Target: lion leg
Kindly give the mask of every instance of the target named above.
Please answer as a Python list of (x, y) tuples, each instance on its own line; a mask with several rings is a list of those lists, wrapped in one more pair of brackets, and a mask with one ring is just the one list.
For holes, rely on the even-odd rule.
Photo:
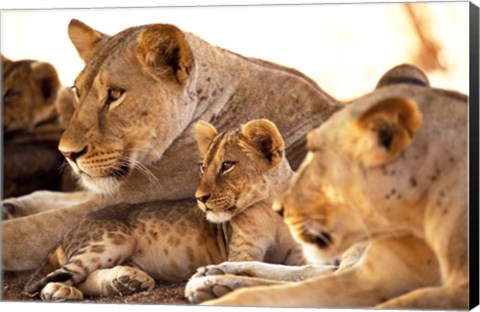
[(202, 277), (216, 275), (222, 275), (226, 274), (247, 276), (270, 280), (287, 281), (298, 281), (333, 272), (338, 268), (332, 265), (316, 265), (312, 264), (301, 266), (291, 266), (276, 264), (272, 264), (255, 261), (240, 261), (238, 262), (226, 262), (216, 265), (210, 265), (199, 268), (192, 278)]
[(421, 309), (468, 309), (468, 283), (467, 285), (453, 286), (429, 287), (416, 290), (409, 293), (390, 300), (384, 303), (377, 305), (376, 308), (385, 309), (406, 309), (410, 308)]
[[(81, 288), (89, 293), (93, 293), (104, 290), (109, 292), (108, 285), (104, 288), (101, 284), (94, 287), (95, 282), (103, 283), (110, 278), (110, 284), (122, 290), (128, 290), (136, 286), (139, 290), (145, 282), (149, 286), (154, 282), (149, 276), (137, 269), (121, 267), (107, 271), (94, 272), (100, 269), (110, 268), (119, 263), (123, 263), (133, 253), (136, 243), (134, 237), (127, 232), (122, 232), (120, 228), (115, 228), (113, 223), (107, 224), (113, 230), (102, 232), (95, 228), (95, 223), (87, 222), (67, 233), (71, 240), (63, 249), (68, 251), (71, 255), (60, 268), (37, 280), (35, 274), (25, 287), (25, 291), (33, 295), (40, 291), (41, 298), (53, 298), (57, 301), (68, 300), (70, 297), (61, 297), (60, 289), (75, 286), (81, 283), (85, 284)], [(80, 240), (90, 234), (84, 231), (93, 231), (94, 235), (86, 243)], [(87, 278), (93, 274), (91, 281), (85, 282)], [(63, 291), (65, 295), (70, 295), (70, 291)], [(48, 284), (55, 283), (55, 288)]]
[(39, 191), (23, 196), (14, 198), (9, 198), (2, 201), (2, 220), (10, 219), (27, 216), (46, 211), (51, 210), (75, 206), (85, 202), (94, 196), (90, 193), (85, 191), (69, 192)]
[(329, 265), (318, 265), (290, 266), (251, 261), (246, 261), (242, 262), (225, 262), (218, 265), (211, 265), (199, 268), (195, 274), (190, 279), (186, 286), (185, 294), (191, 303), (198, 303), (219, 297), (239, 288), (256, 286), (285, 284), (285, 282), (290, 282), (297, 281), (334, 272), (337, 267)]
[(31, 270), (37, 268), (50, 250), (59, 242), (63, 234), (66, 230), (74, 225), (84, 215), (92, 211), (106, 206), (106, 204), (95, 200), (76, 206), (47, 211), (33, 215), (15, 219), (3, 221), (1, 225), (2, 251), (2, 269), (15, 271), (22, 270)]
[(412, 236), (406, 235), (405, 236), (384, 238), (373, 241), (368, 247), (360, 263), (345, 270), (300, 282), (285, 285), (247, 288), (235, 291), (219, 299), (205, 302), (208, 305), (259, 306), (306, 307), (370, 307), (418, 288), (439, 284), (439, 271), (435, 256), (424, 242)]
[(153, 289), (155, 282), (153, 278), (143, 271), (135, 267), (121, 266), (117, 266), (112, 268), (97, 270), (90, 274), (85, 281), (77, 286), (82, 293), (89, 296), (108, 296), (121, 294), (122, 295), (130, 293)]

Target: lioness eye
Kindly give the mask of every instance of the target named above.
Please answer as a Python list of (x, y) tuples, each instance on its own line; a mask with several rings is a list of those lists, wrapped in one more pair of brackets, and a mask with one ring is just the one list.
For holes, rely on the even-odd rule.
[(235, 162), (227, 161), (228, 162), (223, 162), (221, 168), (221, 173), (225, 173), (229, 171), (234, 168)]
[(204, 174), (206, 166), (203, 164), (201, 164), (200, 167), (200, 173), (203, 174)]
[(120, 88), (109, 88), (107, 92), (107, 97), (105, 101), (105, 105), (108, 105), (116, 101), (123, 95), (125, 90), (124, 90)]

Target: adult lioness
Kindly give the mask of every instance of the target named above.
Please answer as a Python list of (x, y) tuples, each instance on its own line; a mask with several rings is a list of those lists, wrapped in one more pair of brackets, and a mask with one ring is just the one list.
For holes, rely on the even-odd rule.
[(360, 264), (339, 274), (333, 274), (290, 285), (243, 289), (205, 304), (263, 306), (416, 308), (467, 309), (468, 303), (467, 178), (467, 97), (461, 94), (420, 86), (393, 85), (380, 87), (377, 91), (362, 98), (332, 117), (309, 135), (307, 145), (310, 152), (277, 206), (283, 213), (294, 237), (303, 245), (305, 254), (315, 258), (329, 258), (343, 251), (354, 243), (367, 240), (371, 241)]
[[(189, 134), (193, 123), (200, 118), (210, 122), (222, 132), (230, 124), (240, 124), (255, 118), (268, 118), (276, 124), (285, 141), (287, 158), (295, 169), (305, 154), (303, 147), (305, 134), (320, 124), (342, 105), (326, 94), (312, 81), (296, 71), (263, 61), (247, 58), (211, 45), (192, 34), (183, 32), (171, 25), (149, 25), (129, 28), (113, 36), (107, 36), (76, 20), (72, 20), (69, 26), (69, 36), (86, 65), (75, 81), (75, 88), (78, 99), (74, 115), (58, 146), (73, 168), (80, 176), (83, 184), (95, 192), (106, 194), (86, 203), (65, 209), (48, 198), (38, 199), (44, 205), (34, 205), (38, 210), (55, 209), (20, 219), (8, 220), (2, 223), (3, 268), (9, 270), (30, 269), (36, 267), (62, 233), (82, 216), (91, 211), (121, 202), (138, 203), (160, 199), (179, 199), (193, 196), (198, 177), (194, 168), (198, 159), (195, 143)], [(18, 201), (19, 210), (24, 203)]]

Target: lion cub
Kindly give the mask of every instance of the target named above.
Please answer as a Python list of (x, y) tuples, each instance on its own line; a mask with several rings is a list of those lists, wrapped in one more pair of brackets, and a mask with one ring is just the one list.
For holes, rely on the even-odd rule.
[(220, 133), (211, 125), (202, 121), (197, 124), (195, 134), (203, 160), (201, 167), (201, 181), (195, 195), (199, 206), (206, 216), (201, 216), (191, 200), (168, 202), (154, 202), (138, 205), (118, 205), (96, 211), (88, 215), (65, 234), (59, 247), (50, 255), (47, 262), (60, 267), (39, 280), (35, 278), (42, 273), (38, 270), (24, 288), (33, 295), (39, 292), (42, 300), (55, 301), (81, 299), (84, 294), (92, 296), (109, 295), (151, 289), (155, 284), (154, 279), (176, 281), (188, 279), (198, 267), (228, 261), (247, 261), (254, 260), (280, 264), (300, 265), (304, 263), (302, 252), (280, 217), (270, 209), (274, 197), (285, 189), (292, 174), (290, 167), (284, 156), (284, 143), (275, 125), (267, 120), (254, 120), (242, 126), (240, 130)]
[[(266, 119), (252, 121), (243, 126), (239, 130), (220, 133), (209, 123), (201, 121), (196, 124), (196, 138), (203, 160), (200, 166), (201, 180), (195, 194), (199, 208), (206, 214), (207, 221), (226, 224), (229, 239), (227, 244), (229, 261), (261, 261), (290, 264), (303, 264), (303, 257), (300, 249), (296, 248), (283, 221), (271, 208), (274, 200), (286, 187), (293, 173), (288, 162), (284, 156), (284, 142), (275, 125)], [(283, 248), (274, 248), (278, 246)]]

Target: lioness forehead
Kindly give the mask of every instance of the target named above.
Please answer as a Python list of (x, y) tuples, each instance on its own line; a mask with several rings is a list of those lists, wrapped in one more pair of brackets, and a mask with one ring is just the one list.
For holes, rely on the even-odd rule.
[(95, 79), (106, 67), (112, 65), (130, 55), (130, 53), (124, 53), (128, 50), (137, 45), (137, 38), (144, 27), (141, 26), (129, 28), (115, 35), (102, 40), (97, 51), (94, 56), (82, 70), (75, 80), (75, 85), (85, 88), (89, 88), (92, 86)]

